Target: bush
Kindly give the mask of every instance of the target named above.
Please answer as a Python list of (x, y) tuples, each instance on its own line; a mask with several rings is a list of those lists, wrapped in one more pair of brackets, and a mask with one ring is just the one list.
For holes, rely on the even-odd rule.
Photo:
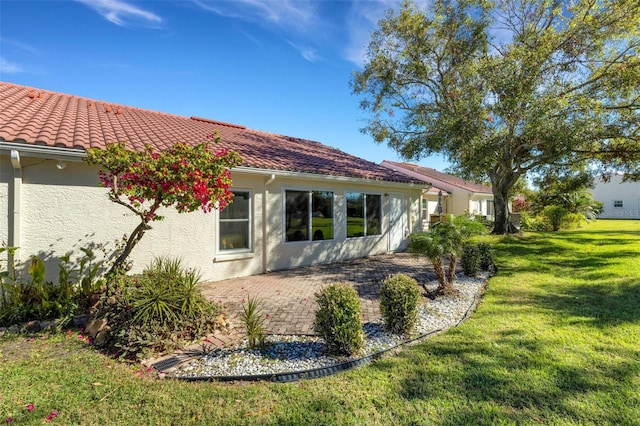
[(582, 227), (586, 221), (585, 216), (580, 213), (569, 213), (564, 219), (561, 225), (562, 229), (573, 229)]
[(359, 298), (355, 290), (346, 283), (336, 283), (323, 289), (315, 295), (318, 306), (315, 317), (314, 329), (325, 341), (329, 353), (340, 355), (353, 355), (359, 352), (364, 343), (364, 334), (361, 322), (361, 316), (362, 312)]
[(549, 222), (552, 231), (558, 231), (561, 227), (567, 216), (570, 212), (565, 208), (560, 206), (554, 205), (548, 205), (542, 210), (541, 215)]
[(409, 334), (413, 328), (417, 320), (417, 311), (420, 292), (416, 280), (404, 274), (398, 274), (389, 277), (383, 281), (380, 291), (380, 308), (385, 326), (390, 332), (398, 334)]
[(115, 275), (110, 284), (112, 295), (103, 294), (98, 310), (92, 317), (92, 323), (102, 322), (105, 326), (100, 330), (95, 330), (95, 344), (104, 348), (123, 359), (132, 359), (141, 358), (150, 354), (172, 350), (215, 331), (218, 316), (221, 312), (219, 305), (208, 302), (201, 294), (197, 286), (201, 275), (183, 267), (180, 260), (157, 258), (139, 276)]
[(478, 245), (474, 244), (466, 244), (463, 248), (462, 258), (461, 261), (463, 270), (466, 276), (476, 276), (480, 269), (481, 260), (480, 255), (480, 251)]
[(480, 269), (483, 271), (491, 271), (495, 272), (495, 268), (496, 269), (493, 252), (489, 243), (480, 243), (477, 245), (480, 259)]
[(11, 262), (7, 261), (6, 267), (0, 267), (0, 326), (4, 326), (31, 321), (38, 321), (59, 319), (58, 327), (63, 327), (71, 321), (74, 315), (88, 308), (90, 296), (99, 289), (103, 282), (98, 279), (102, 261), (95, 262), (96, 256), (90, 248), (80, 248), (84, 255), (78, 259), (77, 263), (71, 262), (71, 253), (66, 254), (60, 258), (57, 285), (45, 279), (46, 273), (44, 261), (36, 256), (32, 256), (28, 267), (29, 279), (24, 280), (17, 271), (20, 267), (12, 260), (18, 248), (3, 246), (0, 250), (0, 254), (7, 253)]

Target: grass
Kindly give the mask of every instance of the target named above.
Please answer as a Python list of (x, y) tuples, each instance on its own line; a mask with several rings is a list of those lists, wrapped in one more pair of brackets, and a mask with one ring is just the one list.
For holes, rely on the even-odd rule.
[[(459, 327), (359, 369), (323, 379), (286, 384), (256, 383), (195, 383), (157, 380), (138, 367), (119, 364), (91, 350), (75, 333), (1, 339), (0, 343), (0, 422), (11, 415), (17, 424), (41, 424), (53, 409), (60, 413), (51, 423), (94, 425), (125, 424), (154, 425), (189, 424), (270, 424), (274, 425), (415, 424), (503, 424), (636, 425), (640, 416), (640, 221), (598, 221), (581, 230), (553, 233), (533, 233), (520, 237), (483, 237), (495, 243), (499, 274), (491, 279), (484, 300), (472, 317)], [(26, 412), (27, 404), (34, 404), (33, 412)]]

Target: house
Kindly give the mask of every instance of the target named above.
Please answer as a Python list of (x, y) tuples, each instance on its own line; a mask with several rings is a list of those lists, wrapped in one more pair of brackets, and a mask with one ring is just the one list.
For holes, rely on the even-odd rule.
[(161, 212), (167, 218), (154, 224), (132, 253), (134, 272), (142, 269), (156, 256), (180, 257), (186, 266), (199, 268), (205, 280), (218, 280), (319, 263), (327, 263), (405, 249), (407, 235), (420, 227), (420, 201), (425, 182), (313, 141), (250, 129), (243, 126), (196, 117), (179, 116), (8, 83), (0, 81), (0, 200), (2, 212), (0, 239), (8, 245), (21, 247), (17, 254), (23, 262), (35, 254), (46, 260), (49, 275), (56, 277), (58, 257), (70, 251), (78, 253), (80, 248), (103, 243), (111, 244), (135, 228), (138, 219), (123, 207), (108, 201), (106, 189), (99, 186), (98, 168), (82, 162), (88, 147), (104, 148), (106, 143), (124, 141), (129, 149), (140, 150), (147, 144), (160, 151), (178, 141), (194, 144), (205, 142), (207, 135), (217, 132), (221, 139), (219, 147), (237, 151), (243, 163), (232, 170), (234, 201), (224, 212), (179, 214), (172, 209)]
[(597, 179), (591, 193), (594, 200), (602, 202), (604, 206), (599, 218), (608, 219), (640, 219), (640, 182), (622, 182), (623, 174), (612, 174), (610, 180)]
[(429, 189), (425, 189), (421, 203), (421, 217), (425, 226), (429, 223), (436, 221), (439, 215), (438, 209), (439, 199), (441, 199), (442, 213), (458, 215), (468, 213), (484, 216), (491, 220), (494, 214), (493, 195), (491, 187), (468, 181), (459, 177), (438, 171), (434, 169), (404, 162), (400, 163), (384, 160), (381, 165), (390, 169), (404, 174), (409, 177), (427, 181), (433, 186)]

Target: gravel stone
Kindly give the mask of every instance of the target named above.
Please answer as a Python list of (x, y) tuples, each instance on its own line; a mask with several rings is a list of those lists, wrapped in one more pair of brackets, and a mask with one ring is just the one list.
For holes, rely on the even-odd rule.
[[(418, 319), (413, 336), (407, 337), (386, 332), (381, 323), (364, 323), (365, 341), (363, 350), (356, 357), (342, 357), (325, 354), (326, 346), (322, 338), (316, 336), (294, 335), (268, 335), (265, 340), (266, 346), (262, 351), (258, 349), (249, 349), (246, 339), (234, 346), (215, 350), (210, 353), (202, 355), (183, 365), (173, 373), (175, 377), (187, 378), (208, 377), (236, 377), (298, 372), (306, 370), (332, 366), (396, 347), (414, 338), (457, 325), (463, 320), (482, 293), (487, 276), (469, 277), (458, 275), (453, 286), (461, 293), (456, 297), (438, 297), (420, 306), (418, 310)], [(427, 290), (432, 291), (437, 288), (437, 281), (426, 285)]]

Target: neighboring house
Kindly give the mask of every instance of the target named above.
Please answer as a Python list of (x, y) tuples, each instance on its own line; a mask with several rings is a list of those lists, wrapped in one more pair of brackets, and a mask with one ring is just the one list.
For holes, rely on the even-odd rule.
[(98, 168), (82, 161), (88, 147), (104, 148), (107, 142), (125, 141), (129, 149), (141, 150), (146, 143), (161, 151), (179, 140), (194, 145), (207, 140), (207, 135), (217, 132), (221, 139), (220, 146), (238, 152), (244, 161), (232, 170), (234, 201), (224, 212), (179, 214), (172, 209), (161, 212), (167, 219), (153, 224), (133, 252), (134, 271), (139, 271), (156, 256), (168, 255), (182, 258), (186, 266), (199, 268), (205, 280), (218, 280), (319, 263), (327, 263), (404, 249), (408, 233), (421, 229), (420, 204), (422, 189), (430, 186), (419, 178), (411, 177), (316, 142), (249, 129), (245, 127), (201, 118), (178, 116), (7, 83), (0, 82), (0, 241), (18, 248), (19, 260), (26, 261), (32, 255), (42, 256), (47, 262), (49, 277), (57, 275), (57, 259), (64, 254), (90, 245), (113, 242), (134, 229), (138, 220), (125, 208), (109, 201), (106, 189), (99, 187)]
[(426, 222), (433, 222), (437, 215), (438, 193), (442, 191), (442, 203), (443, 213), (458, 215), (466, 213), (484, 216), (488, 219), (492, 219), (494, 214), (493, 197), (491, 187), (471, 182), (458, 177), (429, 168), (406, 162), (400, 163), (384, 160), (381, 165), (390, 169), (404, 174), (409, 177), (424, 180), (432, 184), (432, 188), (424, 192), (422, 203), (422, 219)]
[(603, 203), (603, 210), (599, 218), (638, 219), (640, 219), (640, 182), (622, 182), (623, 175), (619, 174), (613, 174), (607, 183), (601, 179), (597, 179), (594, 187), (591, 191), (593, 199)]

